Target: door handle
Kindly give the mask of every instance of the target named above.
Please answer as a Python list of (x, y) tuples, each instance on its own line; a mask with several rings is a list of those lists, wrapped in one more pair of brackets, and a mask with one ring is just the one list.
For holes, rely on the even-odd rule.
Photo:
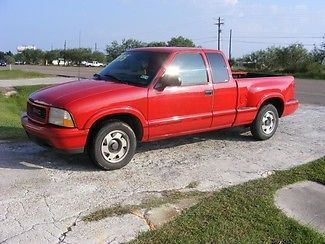
[(213, 90), (205, 90), (204, 93), (206, 96), (211, 96), (213, 94)]

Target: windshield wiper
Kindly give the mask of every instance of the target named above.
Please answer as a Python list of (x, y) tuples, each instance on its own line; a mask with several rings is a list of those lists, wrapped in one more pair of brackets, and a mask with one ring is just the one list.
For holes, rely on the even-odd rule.
[(110, 78), (121, 83), (128, 84), (128, 82), (120, 79), (120, 78), (117, 77), (111, 74), (104, 74), (106, 75), (102, 75), (106, 78)]
[(100, 79), (102, 78), (100, 74), (96, 73), (92, 76), (97, 79), (97, 78)]
[[(107, 78), (109, 78), (119, 82), (127, 84), (127, 82), (120, 79), (113, 75), (109, 74), (102, 75), (97, 73), (96, 73), (92, 76), (96, 79), (104, 79), (104, 77)], [(106, 78), (105, 80), (107, 80)]]
[(94, 73), (94, 78), (99, 79), (104, 79), (105, 76), (105, 80), (110, 79), (110, 81), (116, 82), (116, 81), (120, 83), (136, 86), (140, 86), (142, 87), (146, 85), (146, 84), (134, 82), (130, 81), (122, 80), (114, 75), (110, 74), (108, 74), (102, 75), (97, 73), (95, 75)]

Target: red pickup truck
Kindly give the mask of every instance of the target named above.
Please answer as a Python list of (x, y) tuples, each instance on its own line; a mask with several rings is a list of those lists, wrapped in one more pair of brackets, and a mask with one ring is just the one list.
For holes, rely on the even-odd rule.
[(137, 140), (142, 142), (236, 126), (250, 126), (252, 135), (259, 140), (271, 138), (277, 129), (279, 118), (293, 113), (298, 108), (298, 102), (295, 98), (295, 85), (293, 76), (260, 77), (248, 73), (237, 79), (233, 78), (230, 67), (223, 53), (216, 50), (196, 48), (140, 48), (126, 51), (91, 79), (70, 82), (45, 88), (31, 94), (27, 103), (27, 113), (22, 116), (22, 124), (30, 138), (39, 144), (70, 152), (88, 152), (92, 160), (100, 167), (107, 170), (117, 169), (126, 165), (132, 158), (136, 150)]

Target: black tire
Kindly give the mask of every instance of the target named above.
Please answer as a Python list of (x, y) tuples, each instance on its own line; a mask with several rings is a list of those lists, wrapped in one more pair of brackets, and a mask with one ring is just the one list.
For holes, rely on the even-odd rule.
[[(259, 140), (266, 140), (272, 137), (276, 131), (278, 126), (279, 121), (279, 117), (277, 109), (271, 104), (266, 104), (260, 109), (255, 119), (251, 125), (251, 132), (254, 138), (258, 139)], [(265, 120), (265, 122), (262, 121)]]
[[(90, 157), (95, 164), (99, 167), (105, 170), (112, 170), (119, 169), (127, 165), (135, 154), (137, 142), (135, 134), (131, 127), (127, 124), (123, 122), (114, 120), (115, 121), (109, 121), (97, 131), (94, 136), (90, 143), (88, 152)], [(121, 154), (122, 156), (117, 155)]]

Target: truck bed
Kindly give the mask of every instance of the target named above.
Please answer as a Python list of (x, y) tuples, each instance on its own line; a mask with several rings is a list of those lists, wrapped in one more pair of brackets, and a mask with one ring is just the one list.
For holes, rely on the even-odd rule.
[(270, 97), (272, 97), (281, 103), (282, 110), (279, 113), (279, 117), (285, 116), (287, 113), (285, 108), (287, 103), (290, 103), (291, 100), (295, 98), (294, 89), (295, 85), (294, 81), (294, 77), (290, 76), (257, 76), (253, 77), (238, 78), (236, 79), (238, 90), (238, 104), (237, 108), (238, 114), (235, 125), (239, 125), (251, 122), (254, 118), (258, 110), (262, 103)]

